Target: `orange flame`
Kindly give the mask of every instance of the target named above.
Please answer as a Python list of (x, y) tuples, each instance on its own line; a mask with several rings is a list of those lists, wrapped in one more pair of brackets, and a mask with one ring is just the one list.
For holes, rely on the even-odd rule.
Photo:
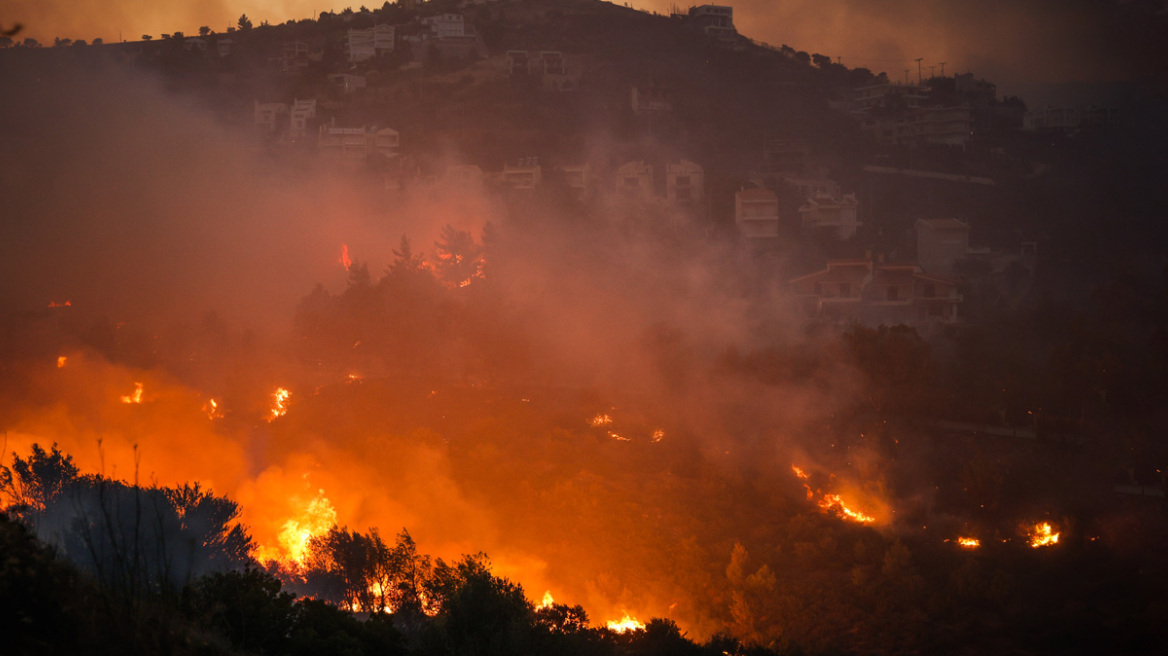
[(606, 414), (599, 414), (594, 417), (589, 422), (592, 427), (598, 427), (612, 424), (613, 421), (610, 415)]
[(623, 618), (619, 620), (609, 620), (606, 625), (608, 630), (618, 633), (625, 633), (645, 629), (645, 625), (625, 611)]
[(653, 432), (651, 437), (651, 441), (655, 443), (659, 442), (665, 437), (665, 433), (662, 429), (658, 429)]
[(337, 514), (330, 501), (324, 495), (322, 488), (313, 500), (309, 502), (305, 509), (298, 518), (289, 519), (284, 525), (278, 539), (279, 545), (275, 547), (259, 546), (255, 553), (256, 559), (262, 562), (274, 561), (297, 568), (303, 568), (308, 551), (308, 543), (311, 538), (324, 535), (336, 524)]
[[(124, 395), (120, 397), (121, 402), (125, 404), (142, 404), (143, 384), (139, 382), (135, 382), (135, 389), (133, 393), (129, 395)], [(61, 366), (60, 361), (59, 362), (59, 366)]]
[(349, 254), (349, 247), (343, 243), (341, 255), (339, 261), (344, 267), (346, 271), (349, 271), (352, 264), (352, 261)]
[(980, 539), (969, 537), (958, 537), (957, 540), (958, 545), (964, 548), (973, 549), (980, 547)]
[(822, 509), (827, 510), (834, 508), (838, 510), (844, 518), (863, 523), (870, 523), (875, 521), (875, 518), (862, 512), (851, 508), (836, 494), (828, 494), (816, 504)]
[(67, 356), (58, 356), (57, 361), (57, 368), (65, 368), (67, 360)]
[(290, 396), (290, 392), (286, 388), (280, 387), (273, 394), (274, 403), (270, 411), (269, 422), (283, 416), (287, 413), (287, 402)]
[(551, 608), (554, 603), (554, 599), (549, 589), (544, 594), (541, 603), (537, 607), (537, 609), (546, 609)]
[(214, 419), (222, 418), (223, 416), (222, 412), (219, 408), (219, 404), (212, 398), (203, 406), (203, 410), (207, 414), (209, 418)]
[(1056, 545), (1059, 541), (1060, 533), (1055, 531), (1049, 521), (1034, 525), (1030, 532), (1030, 547), (1035, 548)]
[(71, 306), (71, 301), (67, 300), (62, 302), (51, 301), (48, 305), (49, 308), (58, 308), (67, 307)]

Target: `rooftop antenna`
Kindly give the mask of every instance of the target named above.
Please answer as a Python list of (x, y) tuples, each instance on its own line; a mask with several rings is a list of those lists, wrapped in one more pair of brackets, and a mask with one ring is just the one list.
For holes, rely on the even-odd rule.
[(914, 60), (918, 63), (918, 85), (922, 84), (921, 83), (922, 66), (921, 63), (923, 58), (919, 57)]

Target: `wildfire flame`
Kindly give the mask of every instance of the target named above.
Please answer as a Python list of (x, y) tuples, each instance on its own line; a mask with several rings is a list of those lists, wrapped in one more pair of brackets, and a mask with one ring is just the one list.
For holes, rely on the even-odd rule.
[(352, 263), (349, 253), (349, 248), (346, 244), (342, 244), (342, 251), (340, 256), (339, 261), (342, 264), (346, 271), (350, 270)]
[(658, 429), (652, 433), (651, 440), (653, 443), (660, 442), (665, 436), (665, 431)]
[[(139, 382), (135, 382), (135, 389), (133, 393), (129, 395), (124, 395), (120, 397), (121, 402), (125, 404), (138, 404), (142, 403), (143, 388), (143, 384)], [(59, 359), (59, 366), (62, 366)]]
[(208, 400), (208, 401), (203, 407), (204, 412), (212, 419), (222, 418), (223, 414), (219, 408), (219, 404), (213, 398)]
[(836, 494), (828, 494), (816, 504), (826, 511), (836, 508), (844, 518), (863, 523), (870, 523), (875, 521), (875, 518), (862, 512), (851, 508)]
[(1060, 533), (1055, 531), (1050, 522), (1042, 522), (1034, 526), (1030, 532), (1030, 547), (1035, 548), (1055, 545), (1059, 542)]
[(625, 633), (645, 629), (645, 625), (632, 616), (626, 611), (622, 619), (618, 620), (609, 620), (606, 625), (609, 630), (618, 633)]
[(592, 427), (598, 427), (612, 424), (613, 420), (610, 415), (606, 414), (599, 414), (594, 417), (589, 422)]
[(71, 306), (71, 301), (67, 300), (62, 302), (51, 301), (48, 305), (49, 308), (58, 308), (67, 307)]
[(980, 547), (980, 539), (969, 537), (957, 537), (957, 544), (963, 548), (974, 549)]
[(274, 392), (273, 397), (274, 401), (273, 406), (270, 411), (270, 416), (267, 421), (273, 421), (278, 418), (284, 416), (287, 412), (287, 402), (290, 396), (290, 392), (285, 388), (280, 387)]
[(65, 368), (67, 360), (67, 356), (58, 356), (57, 361), (57, 368)]
[(546, 609), (551, 608), (554, 603), (554, 599), (549, 589), (544, 594), (541, 603), (537, 607), (537, 609)]
[[(862, 523), (872, 523), (876, 521), (875, 517), (849, 507), (838, 494), (825, 494), (816, 504), (825, 511), (837, 510), (841, 516), (845, 519)], [(792, 470), (797, 477), (804, 482), (803, 484), (807, 492), (807, 499), (812, 500), (816, 496), (808, 482), (810, 477), (806, 470), (792, 464)]]
[(308, 551), (308, 543), (311, 538), (326, 534), (336, 523), (337, 515), (329, 499), (324, 496), (324, 490), (320, 489), (315, 497), (306, 507), (298, 518), (289, 519), (284, 525), (278, 538), (279, 546), (275, 547), (260, 546), (255, 554), (257, 560), (264, 562), (276, 561), (287, 566), (293, 566), (298, 569), (303, 567)]

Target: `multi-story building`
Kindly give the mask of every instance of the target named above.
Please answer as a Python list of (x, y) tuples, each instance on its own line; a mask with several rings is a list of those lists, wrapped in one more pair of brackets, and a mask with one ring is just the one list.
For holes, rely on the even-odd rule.
[(390, 25), (376, 25), (370, 28), (362, 29), (349, 29), (347, 35), (348, 60), (352, 62), (359, 62), (368, 60), (382, 54), (393, 52), (395, 45), (395, 27)]
[(752, 240), (756, 239), (777, 238), (779, 229), (779, 208), (778, 199), (775, 193), (767, 189), (754, 188), (741, 190), (735, 193), (735, 221), (741, 236), (746, 239)]
[(678, 162), (667, 163), (665, 169), (665, 184), (666, 200), (678, 204), (693, 204), (698, 203), (704, 198), (704, 169), (692, 161), (682, 160)]

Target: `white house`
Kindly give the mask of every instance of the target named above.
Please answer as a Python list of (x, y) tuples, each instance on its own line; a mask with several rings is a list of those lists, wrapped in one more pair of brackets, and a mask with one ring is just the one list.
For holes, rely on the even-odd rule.
[(735, 193), (735, 221), (741, 235), (747, 239), (755, 239), (774, 238), (778, 237), (779, 219), (778, 199), (774, 192), (766, 189), (743, 189)]
[(666, 164), (666, 200), (678, 204), (692, 204), (700, 202), (704, 196), (704, 171), (701, 166), (687, 160), (682, 160), (678, 162)]
[(349, 29), (347, 35), (348, 60), (352, 62), (359, 62), (367, 60), (381, 54), (392, 52), (395, 46), (395, 27), (390, 25), (375, 25), (374, 27), (363, 29)]

